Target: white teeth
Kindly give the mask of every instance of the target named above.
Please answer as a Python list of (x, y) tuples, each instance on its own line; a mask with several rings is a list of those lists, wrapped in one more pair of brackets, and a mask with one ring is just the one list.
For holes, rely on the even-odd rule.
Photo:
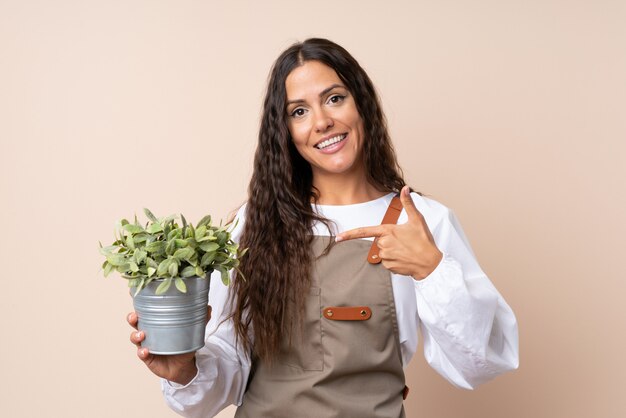
[(344, 139), (346, 135), (342, 134), (343, 135), (338, 135), (334, 137), (324, 141), (316, 145), (316, 148), (321, 149), (325, 148), (338, 142), (339, 142)]

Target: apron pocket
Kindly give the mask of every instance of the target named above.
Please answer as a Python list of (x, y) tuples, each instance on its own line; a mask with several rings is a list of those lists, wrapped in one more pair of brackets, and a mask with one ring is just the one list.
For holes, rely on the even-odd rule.
[(309, 371), (319, 371), (323, 370), (323, 356), (321, 322), (321, 289), (318, 287), (312, 287), (306, 299), (304, 314), (303, 334), (300, 332), (300, 328), (296, 327), (292, 333), (290, 347), (286, 337), (283, 341), (277, 361), (288, 366), (302, 370)]

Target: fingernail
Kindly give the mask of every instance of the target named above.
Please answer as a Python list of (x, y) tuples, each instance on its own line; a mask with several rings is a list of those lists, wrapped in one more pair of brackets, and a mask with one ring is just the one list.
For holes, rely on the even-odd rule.
[(339, 236), (336, 236), (335, 239), (336, 242), (339, 242), (343, 240), (343, 237)]
[(403, 189), (404, 196), (407, 196), (408, 198), (409, 194), (409, 189), (411, 189), (407, 186), (406, 185)]
[(141, 338), (141, 332), (137, 332), (136, 335), (137, 338)]

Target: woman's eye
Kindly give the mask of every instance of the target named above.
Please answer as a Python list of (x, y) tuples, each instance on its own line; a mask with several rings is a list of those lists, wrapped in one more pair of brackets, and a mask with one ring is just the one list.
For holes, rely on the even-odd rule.
[[(290, 114), (290, 116), (294, 118), (298, 118), (304, 116), (306, 112), (306, 109), (302, 108), (295, 108)], [(347, 96), (339, 95), (332, 95), (328, 100), (330, 103), (335, 104), (342, 102), (345, 98)]]
[(292, 110), (291, 116), (294, 117), (298, 117), (303, 116), (305, 111), (302, 108), (298, 108), (293, 111)]

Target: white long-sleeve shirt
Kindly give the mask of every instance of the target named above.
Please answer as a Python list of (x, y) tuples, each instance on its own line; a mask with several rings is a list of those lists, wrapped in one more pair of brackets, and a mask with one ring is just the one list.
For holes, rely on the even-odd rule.
[[(403, 364), (407, 366), (417, 349), (419, 328), (424, 340), (424, 354), (427, 361), (439, 374), (458, 387), (470, 389), (500, 374), (518, 368), (518, 332), (516, 319), (511, 309), (481, 269), (457, 219), (451, 210), (435, 200), (412, 193), (411, 196), (417, 208), (423, 215), (437, 246), (444, 256), (438, 266), (425, 278), (418, 281), (411, 277), (391, 273)], [(230, 404), (241, 405), (250, 370), (250, 355), (235, 346), (235, 333), (231, 322), (227, 321), (218, 326), (227, 313), (228, 288), (222, 284), (219, 273), (212, 274), (209, 299), (214, 312), (207, 328), (206, 345), (196, 353), (197, 374), (191, 382), (184, 386), (162, 379), (162, 389), (167, 403), (173, 410), (186, 417), (200, 418), (211, 417)], [(329, 231), (321, 222), (314, 225), (314, 235), (335, 234), (358, 227), (379, 225), (394, 194), (390, 194), (368, 202), (341, 206), (323, 205), (312, 206), (318, 213), (335, 222), (338, 230)], [(234, 240), (238, 241), (243, 228), (246, 204), (237, 213), (238, 224), (232, 234)], [(403, 209), (397, 224), (407, 223), (407, 214)]]

